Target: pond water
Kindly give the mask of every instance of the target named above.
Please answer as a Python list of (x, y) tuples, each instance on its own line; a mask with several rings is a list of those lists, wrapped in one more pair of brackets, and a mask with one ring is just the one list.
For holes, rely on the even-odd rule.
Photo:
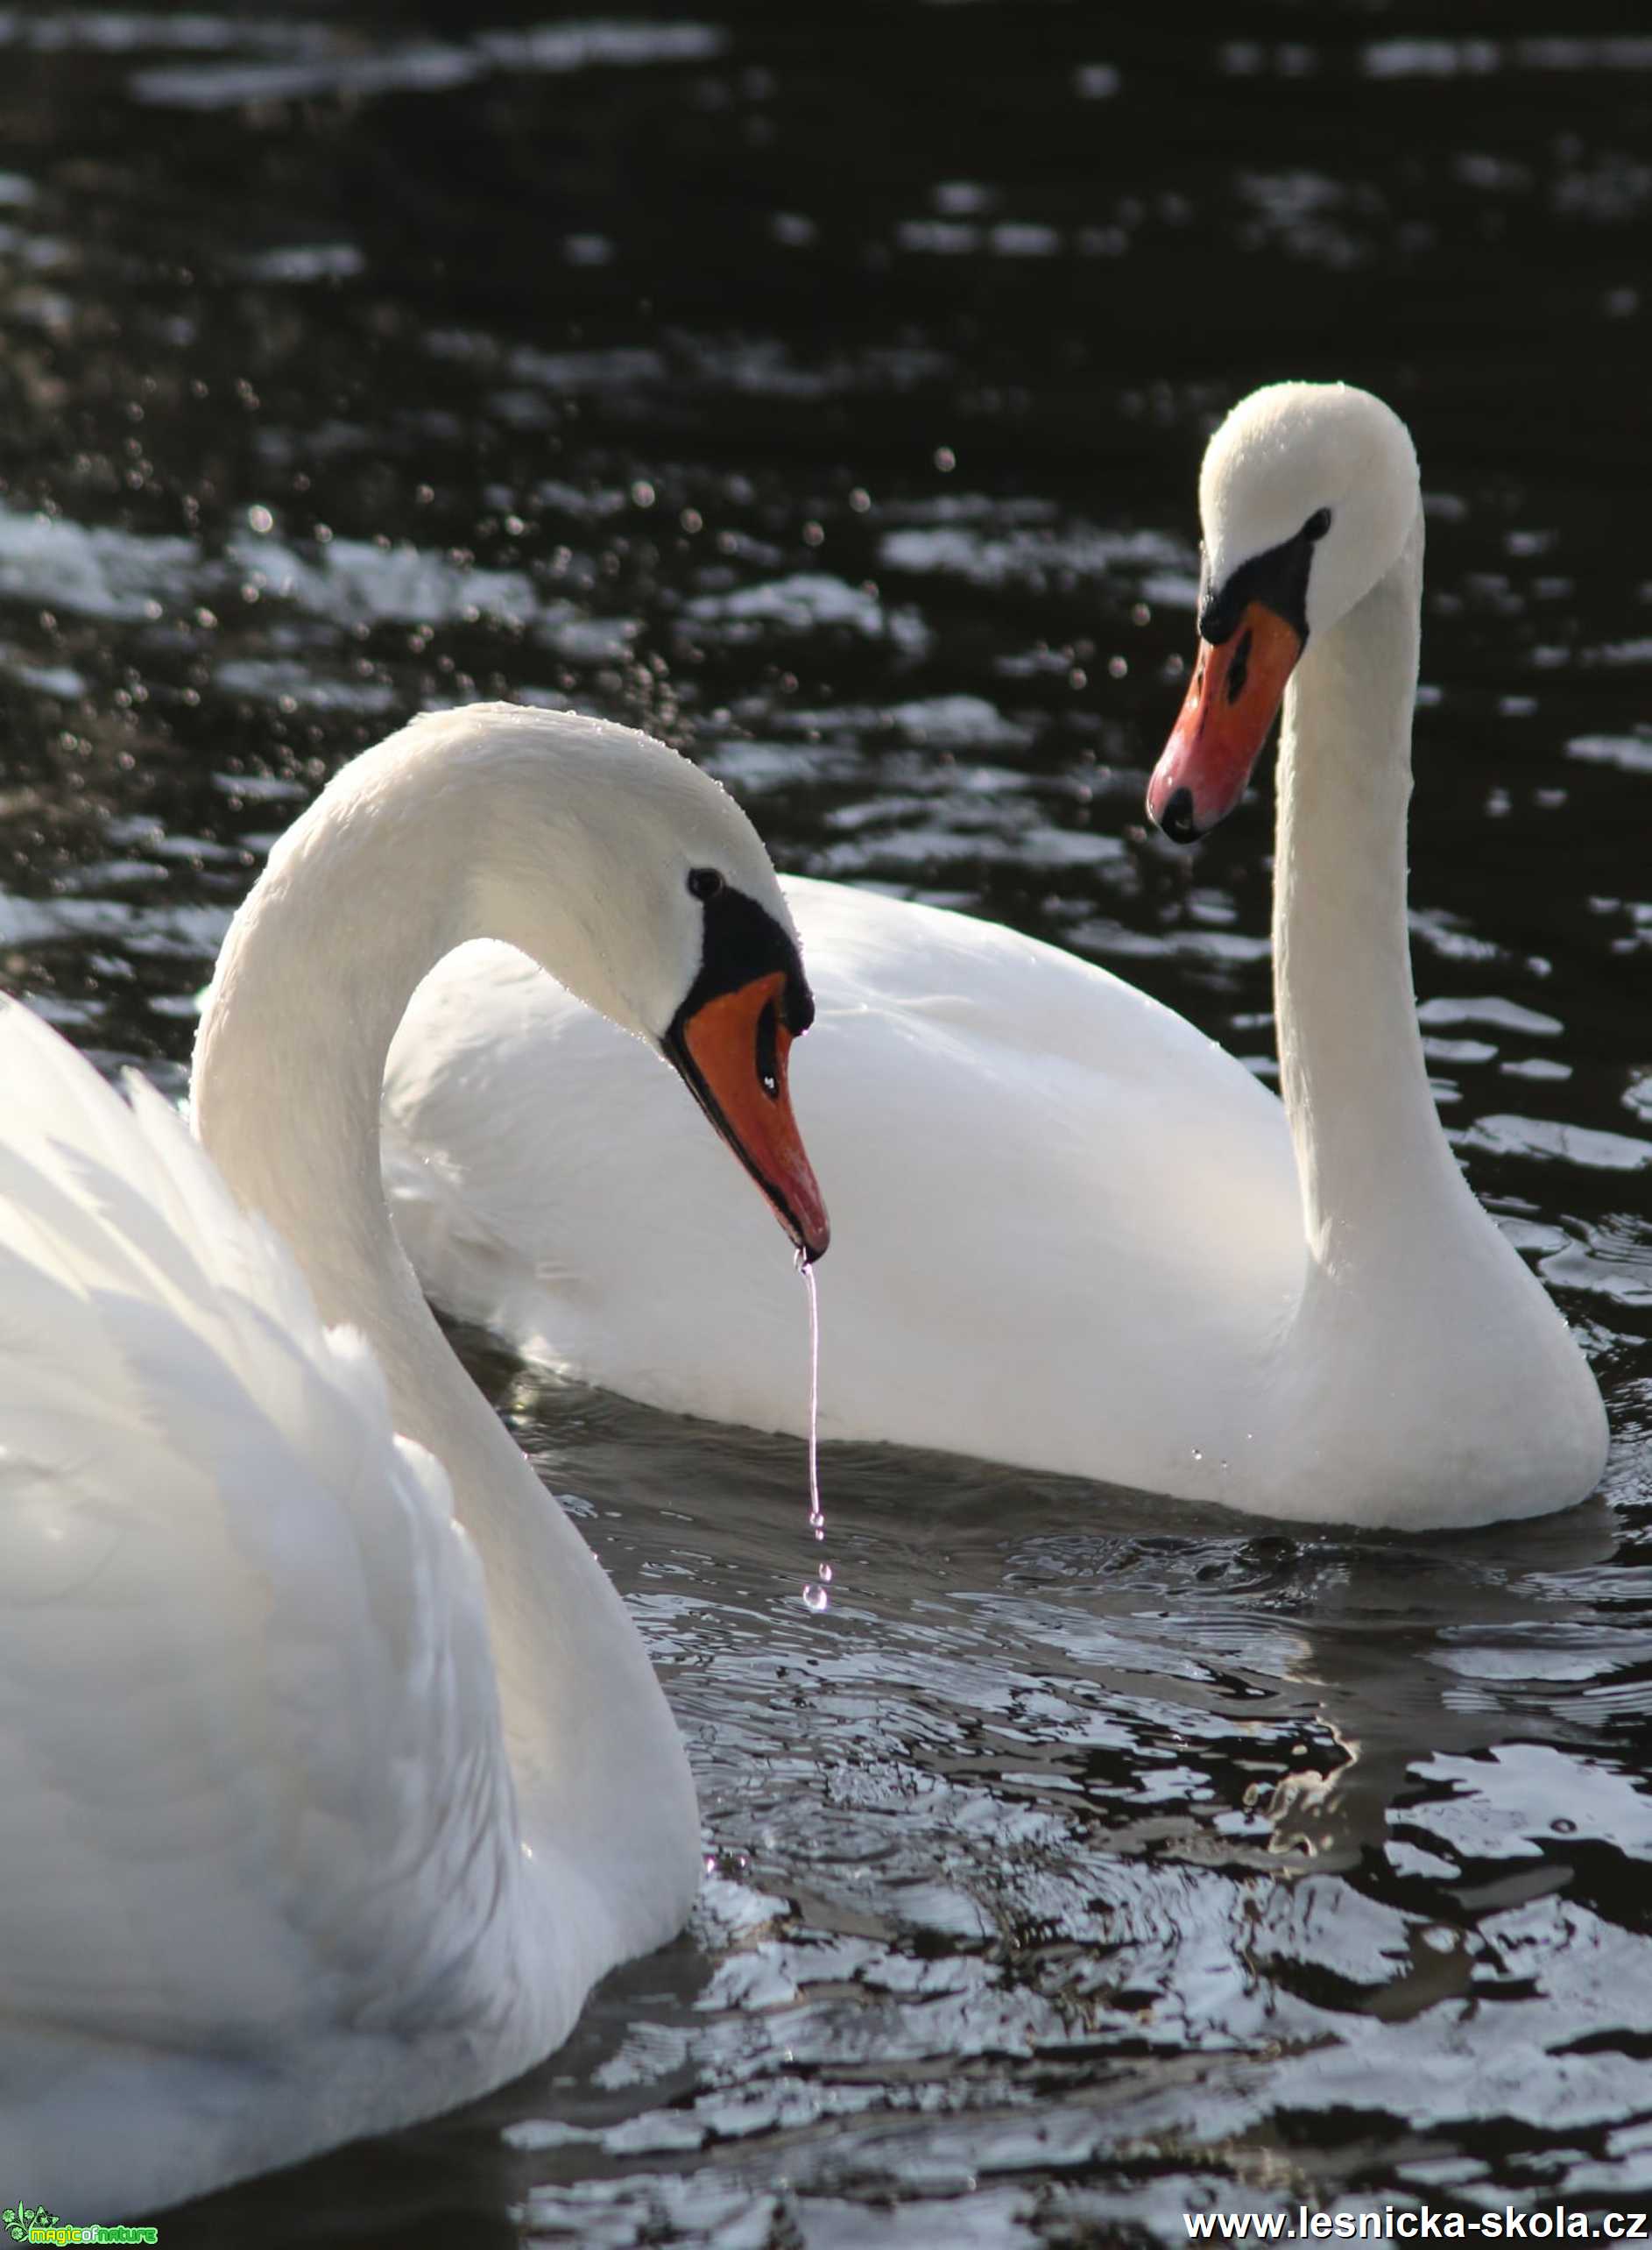
[(1197, 461), (1214, 418), (1269, 376), (1347, 376), (1387, 395), (1419, 440), (1430, 540), (1412, 855), (1415, 970), (1442, 1112), (1472, 1179), (1578, 1327), (1606, 1388), (1616, 1441), (1601, 1494), (1564, 1518), (1450, 1539), (1310, 1533), (953, 1460), (828, 1447), (832, 1606), (811, 1614), (802, 1449), (544, 1382), (466, 1336), (467, 1358), (632, 1601), (692, 1748), (705, 1816), (709, 1879), (688, 1933), (599, 1990), (570, 2045), (532, 2076), (456, 2116), (167, 2215), (167, 2244), (678, 2244), (766, 2250), (1181, 2242), (1184, 2211), (1638, 2209), (1652, 2190), (1652, 566), (1641, 533), (1648, 485), (1652, 32), (1623, 9), (1190, 0), (1166, 22), (1076, 4), (724, 5), (685, 11), (316, 3), (226, 10), (0, 9), (0, 968), (94, 1056), (182, 1086), (199, 987), (264, 850), (338, 762), (418, 707), (486, 693), (573, 704), (663, 732), (742, 796), (781, 864), (992, 914), (1123, 971), (1269, 1073), (1269, 781), (1211, 843), (1183, 855), (1145, 829), (1140, 799), (1191, 654)]

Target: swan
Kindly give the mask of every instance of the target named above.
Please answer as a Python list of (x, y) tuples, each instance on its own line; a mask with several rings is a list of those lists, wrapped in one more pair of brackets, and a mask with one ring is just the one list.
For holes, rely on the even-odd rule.
[[(1105, 971), (992, 923), (815, 881), (782, 881), (809, 959), (820, 1015), (799, 1071), (841, 1241), (822, 1282), (822, 1434), (935, 1447), (1280, 1518), (1409, 1527), (1465, 1525), (1557, 1509), (1585, 1496), (1602, 1469), (1607, 1433), (1596, 1383), (1560, 1316), (1464, 1181), (1437, 1119), (1415, 1018), (1406, 926), (1406, 831), (1423, 551), (1418, 470), (1408, 432), (1387, 406), (1354, 387), (1283, 383), (1245, 400), (1211, 440), (1200, 481), (1204, 550), (1198, 667), (1148, 796), (1151, 814), (1173, 838), (1201, 835), (1235, 804), (1283, 697), (1274, 934), (1282, 1102), (1194, 1027)], [(802, 1355), (758, 1231), (626, 1044), (512, 954), (455, 953), (420, 994), (392, 1047), (385, 1098), (385, 1166), (398, 1227), (429, 1293), (536, 1357), (657, 1405), (782, 1430), (800, 1428)], [(541, 1175), (535, 1148), (550, 1119), (580, 1165)]]
[(107, 2216), (155, 2207), (474, 2098), (556, 2048), (596, 1978), (681, 1927), (701, 1871), (697, 1805), (682, 1746), (637, 1631), (604, 1573), (462, 1370), (394, 1241), (378, 1178), (378, 1113), (387, 1045), (410, 993), (449, 945), (484, 931), (520, 945), (612, 1020), (667, 1053), (808, 1257), (824, 1249), (828, 1224), (788, 1102), (787, 1050), (812, 1012), (790, 918), (756, 832), (719, 787), (646, 735), (571, 715), (495, 705), (420, 718), (342, 770), (279, 845), (227, 935), (201, 1023), (191, 1089), (198, 1136), (142, 1081), (120, 1096), (26, 1008), (0, 1002), (0, 2176), (55, 2209)]

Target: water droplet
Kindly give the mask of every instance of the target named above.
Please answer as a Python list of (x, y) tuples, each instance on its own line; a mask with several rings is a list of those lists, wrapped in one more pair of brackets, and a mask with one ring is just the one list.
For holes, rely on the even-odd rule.
[[(829, 1583), (832, 1581), (834, 1574), (832, 1565), (822, 1561), (817, 1567), (817, 1575), (822, 1582)], [(1567, 1823), (1568, 1833), (1573, 1824)]]
[(1191, 1451), (1191, 1458), (1196, 1462), (1202, 1462), (1204, 1456), (1201, 1448), (1194, 1447)]
[(796, 1267), (804, 1279), (808, 1297), (810, 1332), (810, 1383), (808, 1458), (809, 1506), (808, 1521), (810, 1528), (820, 1537), (824, 1523), (819, 1477), (819, 1318), (817, 1288), (814, 1268), (799, 1250)]
[[(807, 1523), (815, 1543), (824, 1542), (825, 1521), (819, 1483), (819, 1314), (815, 1271), (800, 1249), (796, 1264), (806, 1283), (809, 1298), (810, 1384), (808, 1453), (809, 1509)], [(816, 1614), (828, 1609), (830, 1597), (825, 1588), (832, 1575), (830, 1565), (819, 1565), (819, 1582), (803, 1587), (803, 1602)]]

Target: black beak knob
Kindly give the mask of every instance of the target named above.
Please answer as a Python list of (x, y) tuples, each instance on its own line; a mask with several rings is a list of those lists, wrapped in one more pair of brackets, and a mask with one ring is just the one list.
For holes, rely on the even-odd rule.
[(1166, 836), (1178, 844), (1189, 844), (1197, 839), (1198, 831), (1195, 824), (1193, 799), (1190, 789), (1184, 785), (1175, 789), (1160, 810), (1156, 823)]

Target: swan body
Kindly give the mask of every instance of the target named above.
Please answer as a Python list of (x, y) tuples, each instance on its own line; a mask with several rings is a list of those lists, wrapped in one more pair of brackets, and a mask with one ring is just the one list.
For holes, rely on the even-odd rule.
[[(803, 1060), (813, 1141), (837, 1217), (840, 1248), (822, 1277), (823, 1434), (935, 1447), (1281, 1517), (1415, 1527), (1464, 1525), (1563, 1507), (1588, 1493), (1605, 1462), (1606, 1420), (1589, 1368), (1540, 1285), (1471, 1194), (1437, 1124), (1415, 1018), (1405, 921), (1405, 841), (1422, 581), (1422, 513), (1415, 456), (1405, 428), (1380, 401), (1352, 388), (1285, 384), (1244, 401), (1211, 442), (1200, 489), (1206, 552), (1200, 665), (1148, 803), (1170, 834), (1199, 834), (1236, 803), (1283, 696), (1274, 949), (1283, 1102), (1190, 1026), (1107, 973), (992, 924), (822, 882), (786, 881), (819, 1003), (819, 1029)], [(759, 1228), (620, 1039), (513, 956), (479, 947), (452, 956), (418, 995), (393, 1047), (385, 1094), (384, 1168), (399, 1229), (430, 1293), (539, 1358), (656, 1404), (774, 1428), (803, 1426), (803, 1347), (783, 1312), (784, 1277), (759, 1272)], [(565, 1160), (540, 1173), (533, 1149), (549, 1130)], [(645, 1183), (615, 1211), (619, 1178)]]
[[(1186, 1471), (1187, 1362), (1233, 1363), (1244, 1347), (1243, 1317), (1260, 1298), (1282, 1322), (1299, 1282), (1297, 1185), (1279, 1103), (1246, 1069), (1171, 1012), (1107, 973), (1001, 926), (822, 881), (783, 876), (818, 1008), (794, 1075), (835, 1215), (834, 1250), (821, 1271), (822, 1435), (881, 1438), (1057, 1468), (1094, 1467), (1146, 1489), (1171, 1489)], [(808, 1401), (808, 1345), (794, 1320), (795, 1278), (764, 1267), (765, 1225), (650, 1088), (646, 1056), (503, 947), (460, 952), (420, 988), (391, 1058), (385, 1175), (399, 1234), (435, 1301), (493, 1327), (528, 1355), (667, 1409), (801, 1432)], [(639, 1192), (619, 1210), (606, 1185), (622, 1169), (616, 1136)], [(1224, 1116), (1221, 1167), (1209, 1164), (1211, 1112)], [(554, 1134), (555, 1161), (534, 1167), (535, 1132)], [(1184, 1183), (1168, 1213), (1153, 1185), (1180, 1174)], [(651, 1184), (670, 1179), (681, 1188), (668, 1219)], [(1126, 1426), (1102, 1410), (1131, 1400)]]
[(23, 1006), (0, 1004), (0, 1578), (7, 1595), (0, 1653), (0, 2173), (72, 2213), (144, 2210), (464, 2101), (560, 2044), (596, 1978), (681, 1926), (701, 1869), (695, 1793), (676, 1730), (625, 1605), (441, 1340), (392, 1236), (378, 1180), (377, 1112), (385, 1050), (409, 991), (449, 943), (492, 928), (579, 982), (588, 1000), (657, 1042), (705, 971), (704, 916), (684, 871), (738, 885), (775, 958), (796, 957), (784, 904), (750, 824), (715, 787), (659, 744), (601, 723), (496, 706), (419, 721), (343, 771), (278, 848), (225, 942), (198, 1044), (193, 1095), (201, 1140), (141, 1081), (123, 1098)]

